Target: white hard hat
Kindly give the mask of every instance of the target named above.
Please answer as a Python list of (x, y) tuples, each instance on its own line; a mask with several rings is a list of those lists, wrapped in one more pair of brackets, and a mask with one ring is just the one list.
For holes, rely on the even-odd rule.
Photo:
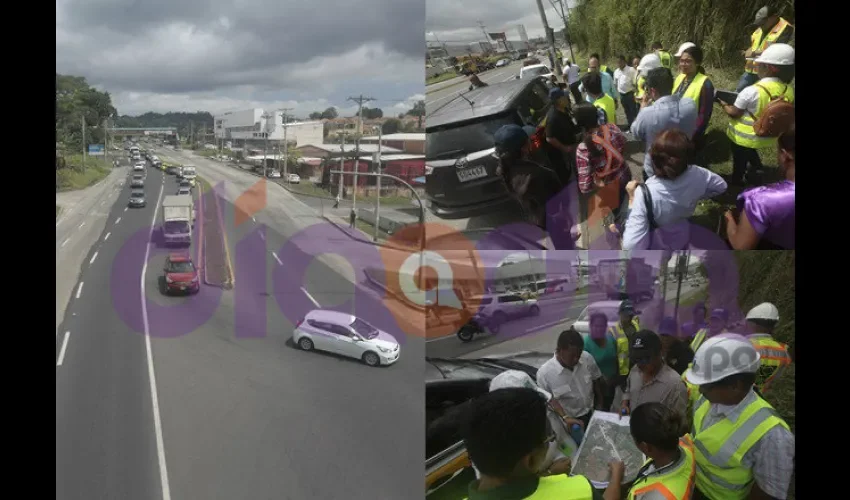
[(757, 63), (784, 66), (794, 65), (795, 61), (795, 49), (788, 44), (776, 43), (768, 47), (755, 61)]
[(509, 370), (499, 374), (490, 381), (489, 389), (491, 392), (499, 389), (512, 388), (529, 388), (535, 390), (547, 401), (552, 400), (552, 395), (548, 392), (540, 388), (532, 378), (525, 372), (517, 370)]
[(681, 45), (680, 46), (677, 52), (675, 53), (675, 57), (681, 57), (686, 49), (693, 48), (691, 47), (696, 47), (696, 44), (695, 44), (691, 42), (686, 42)]
[(685, 377), (688, 382), (698, 386), (715, 382), (735, 374), (748, 373), (756, 373), (760, 365), (760, 356), (750, 340), (740, 334), (722, 334), (706, 340), (696, 351), (692, 367), (685, 372)]
[(747, 313), (746, 318), (748, 320), (755, 319), (759, 319), (775, 321), (779, 321), (779, 312), (776, 306), (768, 302), (764, 302), (754, 307)]
[(639, 64), (637, 70), (643, 72), (647, 72), (653, 69), (662, 67), (661, 60), (657, 54), (652, 53), (646, 55), (641, 59)]

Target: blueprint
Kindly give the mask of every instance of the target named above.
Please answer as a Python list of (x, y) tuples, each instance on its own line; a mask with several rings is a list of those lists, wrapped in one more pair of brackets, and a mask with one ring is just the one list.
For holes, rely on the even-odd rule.
[(628, 416), (621, 417), (614, 413), (596, 411), (594, 412), (574, 461), (571, 475), (582, 475), (588, 478), (595, 487), (600, 488), (606, 487), (610, 478), (609, 461), (617, 459), (622, 460), (625, 465), (624, 483), (629, 483), (635, 479), (638, 471), (645, 461), (645, 457), (636, 446), (631, 435)]

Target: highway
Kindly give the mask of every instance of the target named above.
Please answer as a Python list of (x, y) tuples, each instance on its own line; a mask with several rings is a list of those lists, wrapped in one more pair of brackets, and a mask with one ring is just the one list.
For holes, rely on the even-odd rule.
[[(417, 319), (413, 314), (400, 323), (387, 313), (378, 294), (359, 285), (356, 266), (336, 257), (306, 260), (331, 249), (367, 257), (369, 249), (344, 249), (342, 232), (322, 231), (283, 252), (283, 244), (321, 220), (279, 186), (269, 186), (264, 208), (237, 226), (233, 201), (258, 178), (193, 156), (198, 173), (214, 184), (227, 180), (224, 198), (219, 199), (235, 278), (232, 291), (203, 285), (200, 294), (191, 298), (163, 297), (158, 290), (165, 254), (149, 243), (160, 197), (177, 190), (175, 179), (149, 167), (146, 208), (126, 210), (129, 188), (126, 184), (104, 206), (104, 227), (80, 253), (84, 254), (56, 339), (56, 449), (57, 499), (119, 498), (124, 499), (405, 498), (412, 487), (421, 488), (423, 402), (420, 377), (424, 369), (424, 342), (419, 335), (405, 335), (401, 328), (414, 332)], [(289, 340), (296, 321), (318, 306), (352, 312), (396, 336), (402, 345), (400, 361), (391, 367), (370, 368), (355, 360), (293, 349)], [(157, 151), (161, 158), (180, 160), (187, 152)]]
[[(426, 346), (426, 355), (435, 358), (481, 357), (490, 354), (503, 354), (528, 350), (539, 350), (548, 351), (554, 348), (553, 339), (557, 340), (557, 335), (575, 321), (583, 310), (591, 302), (608, 300), (602, 293), (591, 293), (574, 296), (561, 296), (557, 298), (539, 300), (540, 314), (535, 317), (529, 316), (517, 318), (502, 325), (498, 334), (486, 334), (474, 337), (472, 341), (464, 344), (454, 335), (428, 340)], [(642, 312), (660, 304), (661, 294), (657, 292), (653, 300), (636, 304), (636, 310)], [(677, 284), (668, 282), (667, 299), (667, 314), (672, 314), (672, 303), (675, 299)], [(702, 288), (683, 281), (682, 288), (682, 299), (686, 298)]]
[[(434, 84), (439, 90), (429, 91), (426, 86), (426, 127), (427, 125), (427, 115), (446, 103), (459, 94), (468, 90), (469, 84), (467, 77), (447, 85), (439, 83)], [(481, 80), (489, 84), (493, 84), (503, 82), (514, 78), (519, 75), (519, 71), (522, 66), (522, 61), (513, 61), (506, 66), (480, 73)]]

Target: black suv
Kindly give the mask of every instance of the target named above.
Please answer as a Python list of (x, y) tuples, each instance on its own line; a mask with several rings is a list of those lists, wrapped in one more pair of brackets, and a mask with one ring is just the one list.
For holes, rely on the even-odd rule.
[(494, 133), (504, 125), (536, 126), (545, 118), (550, 106), (548, 95), (552, 86), (544, 77), (525, 80), (512, 80), (483, 87), (457, 96), (428, 115), (426, 119), (426, 193), (432, 212), (441, 218), (449, 219), (472, 217), (503, 208), (506, 203), (512, 203), (501, 179), (496, 176), (497, 161), (494, 155)]

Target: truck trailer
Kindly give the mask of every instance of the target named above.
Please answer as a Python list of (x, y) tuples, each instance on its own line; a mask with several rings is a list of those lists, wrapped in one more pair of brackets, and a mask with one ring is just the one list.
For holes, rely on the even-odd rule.
[(193, 200), (191, 195), (168, 195), (163, 198), (162, 207), (163, 218), (162, 223), (162, 228), (163, 240), (167, 246), (174, 245), (183, 245), (187, 246), (191, 245), (192, 239), (192, 230), (194, 226), (195, 216), (195, 210)]

